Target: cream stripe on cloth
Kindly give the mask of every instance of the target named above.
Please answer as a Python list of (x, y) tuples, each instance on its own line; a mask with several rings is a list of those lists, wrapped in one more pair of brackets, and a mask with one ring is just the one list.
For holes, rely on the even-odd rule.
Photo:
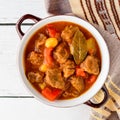
[[(120, 23), (120, 0), (45, 0), (46, 6), (49, 13), (54, 14), (64, 14), (73, 13), (83, 19), (88, 21), (93, 25), (96, 27), (96, 28), (101, 34), (105, 40), (106, 44), (107, 43), (110, 55), (110, 69), (109, 73), (108, 78), (105, 83), (109, 92), (109, 99), (106, 103), (105, 105), (104, 105), (100, 108), (96, 109), (92, 109), (90, 120), (120, 120), (120, 49)], [(94, 97), (93, 99), (97, 102), (98, 102), (102, 99), (103, 95), (103, 94), (100, 90)], [(79, 115), (78, 118), (79, 120)]]

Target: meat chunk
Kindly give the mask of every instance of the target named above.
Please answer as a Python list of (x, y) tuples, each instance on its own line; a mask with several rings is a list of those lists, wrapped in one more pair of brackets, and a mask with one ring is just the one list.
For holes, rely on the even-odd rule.
[(68, 98), (78, 97), (80, 94), (72, 85), (71, 87), (68, 87), (70, 88), (66, 90), (62, 95), (63, 97), (67, 99)]
[(80, 93), (84, 90), (85, 86), (84, 81), (81, 77), (72, 76), (70, 79), (70, 81), (73, 87)]
[(39, 65), (38, 66), (42, 64), (43, 62), (43, 55), (35, 52), (33, 50), (28, 56), (27, 60), (29, 60), (31, 64), (35, 65)]
[(33, 72), (29, 72), (27, 76), (28, 76), (28, 80), (32, 83), (36, 83), (34, 82), (38, 83), (42, 83), (43, 82), (43, 78), (44, 74), (43, 73)]
[(70, 54), (69, 46), (64, 42), (62, 43), (60, 43), (53, 52), (53, 55), (57, 62), (60, 63), (65, 63), (68, 58)]
[(68, 60), (63, 64), (61, 65), (63, 66), (61, 66), (63, 70), (64, 76), (66, 78), (67, 78), (74, 74), (75, 70), (75, 63), (73, 61), (69, 60)]
[(41, 53), (43, 49), (44, 46), (42, 45), (44, 45), (47, 38), (44, 34), (40, 33), (39, 32), (38, 37), (35, 42), (35, 50), (36, 52), (40, 52)]
[(84, 63), (81, 63), (80, 67), (90, 74), (98, 75), (99, 73), (99, 60), (93, 56), (89, 56), (91, 55), (87, 56), (87, 58), (82, 62)]
[(75, 27), (71, 25), (70, 26), (66, 26), (64, 30), (62, 32), (61, 37), (66, 41), (69, 43), (73, 42), (72, 41), (72, 37), (73, 37), (75, 32), (80, 28), (76, 27)]
[(65, 87), (65, 83), (62, 76), (61, 71), (58, 69), (54, 69), (56, 68), (52, 69), (48, 69), (46, 73), (46, 79), (45, 77), (46, 81), (45, 79), (46, 83), (55, 88), (62, 89), (66, 88)]

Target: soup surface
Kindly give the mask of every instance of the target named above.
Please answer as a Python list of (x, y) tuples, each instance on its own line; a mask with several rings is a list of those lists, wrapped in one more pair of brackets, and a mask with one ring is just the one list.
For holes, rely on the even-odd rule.
[(98, 75), (99, 75), (101, 66), (101, 58), (99, 48), (97, 43), (95, 39), (92, 35), (92, 34), (82, 27), (76, 24), (75, 24), (68, 22), (55, 22), (44, 26), (34, 33), (27, 44), (25, 49), (24, 52), (24, 65), (25, 73), (27, 78), (34, 87), (36, 89), (45, 97), (49, 100), (54, 101), (52, 100), (67, 99), (74, 98), (79, 96), (85, 92), (93, 85), (96, 80)]

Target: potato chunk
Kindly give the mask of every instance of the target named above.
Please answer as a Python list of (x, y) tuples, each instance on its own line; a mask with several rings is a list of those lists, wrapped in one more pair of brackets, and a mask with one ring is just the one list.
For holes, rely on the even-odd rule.
[(55, 38), (48, 38), (45, 43), (45, 46), (48, 48), (53, 48), (57, 46), (58, 42), (59, 41)]

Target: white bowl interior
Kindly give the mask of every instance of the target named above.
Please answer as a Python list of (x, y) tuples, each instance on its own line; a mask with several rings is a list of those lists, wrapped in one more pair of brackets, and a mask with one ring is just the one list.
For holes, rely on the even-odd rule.
[[(61, 16), (57, 16), (49, 17), (47, 18), (42, 20), (36, 24), (30, 29), (27, 32), (23, 37), (21, 43), (19, 50), (18, 57), (18, 67), (21, 78), (25, 85), (34, 96), (40, 101), (44, 103), (52, 106), (61, 107), (69, 107), (78, 105), (83, 103), (87, 101), (91, 98), (100, 90), (104, 83), (108, 74), (109, 70), (109, 62), (110, 64), (109, 58), (109, 54), (107, 46), (103, 38), (100, 34), (92, 25), (85, 21), (79, 18), (73, 16), (59, 15)], [(23, 57), (24, 49), (29, 39), (33, 34), (36, 31), (45, 25), (49, 23), (55, 22), (59, 22), (57, 21), (66, 21), (75, 23), (85, 28), (89, 31), (91, 32), (91, 33), (95, 38), (96, 39), (100, 49), (102, 61), (101, 66), (101, 71), (96, 81), (91, 88), (79, 97), (73, 99), (65, 100), (57, 100), (52, 102), (43, 97), (31, 84), (27, 79), (24, 72), (23, 61)]]

